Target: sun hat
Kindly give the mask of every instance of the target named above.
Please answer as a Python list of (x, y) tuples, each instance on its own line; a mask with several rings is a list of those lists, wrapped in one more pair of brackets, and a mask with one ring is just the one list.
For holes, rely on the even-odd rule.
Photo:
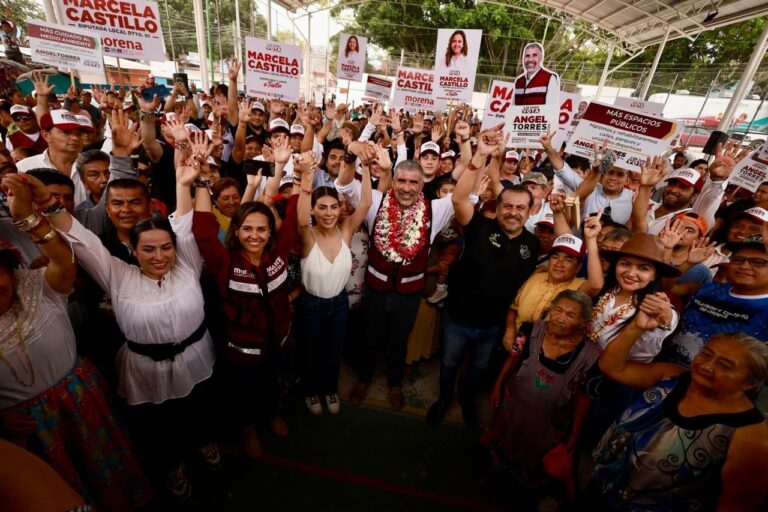
[(663, 255), (665, 250), (664, 246), (659, 237), (645, 233), (636, 233), (628, 240), (624, 244), (619, 250), (609, 250), (601, 251), (601, 255), (610, 260), (615, 261), (622, 256), (633, 256), (645, 259), (653, 262), (660, 277), (679, 277), (681, 274), (680, 270), (673, 266), (664, 262)]

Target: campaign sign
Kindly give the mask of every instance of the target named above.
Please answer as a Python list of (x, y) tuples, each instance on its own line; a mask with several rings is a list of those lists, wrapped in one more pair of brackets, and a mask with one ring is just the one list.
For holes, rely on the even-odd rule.
[(732, 172), (728, 182), (729, 184), (738, 186), (754, 193), (763, 182), (768, 181), (768, 143), (765, 143), (738, 163)]
[(663, 114), (664, 104), (655, 102), (643, 101), (637, 99), (622, 97), (617, 97), (614, 101), (614, 105), (618, 107), (635, 109), (648, 114), (662, 116)]
[(509, 105), (506, 111), (504, 128), (505, 138), (508, 133), (509, 137), (506, 147), (525, 148), (542, 148), (539, 138), (550, 130), (554, 130), (558, 125), (558, 104), (528, 105)]
[(512, 98), (514, 94), (514, 83), (501, 80), (493, 80), (491, 84), (487, 98), (481, 126), (481, 130), (486, 130), (494, 127), (504, 122), (506, 110), (512, 102)]
[(434, 89), (434, 100), (442, 102), (462, 102), (471, 104), (482, 34), (482, 30), (473, 30), (439, 29), (437, 38)]
[(396, 75), (392, 105), (399, 108), (402, 108), (409, 112), (413, 112), (421, 110), (428, 111), (444, 110), (447, 102), (441, 101), (436, 102), (433, 98), (433, 86), (434, 74), (432, 71), (415, 68), (405, 67), (398, 67)]
[(103, 54), (115, 57), (160, 61), (166, 61), (163, 36), (157, 2), (146, 0), (59, 0), (58, 8), (63, 24), (96, 32), (102, 37)]
[(343, 79), (360, 82), (362, 79), (365, 68), (367, 45), (367, 38), (355, 35), (341, 33), (339, 40), (339, 51), (337, 61), (337, 79)]
[(300, 97), (301, 59), (302, 50), (300, 46), (250, 37), (246, 37), (246, 95), (252, 97), (263, 97), (290, 102), (298, 102)]
[(616, 166), (635, 172), (640, 172), (640, 165), (645, 163), (648, 157), (660, 155), (666, 151), (682, 127), (679, 123), (657, 116), (648, 115), (637, 110), (617, 107), (597, 102), (591, 102), (567, 143), (566, 152), (590, 159), (594, 157), (593, 144), (601, 145), (604, 141), (608, 140), (608, 148), (616, 154)]
[(558, 128), (553, 137), (552, 145), (555, 149), (559, 150), (562, 146), (570, 137), (586, 109), (588, 102), (582, 100), (580, 94), (572, 93), (560, 92), (560, 108)]
[(368, 76), (366, 82), (365, 95), (380, 101), (385, 101), (389, 100), (392, 86), (392, 81), (369, 75)]
[(39, 63), (98, 75), (106, 83), (100, 36), (93, 32), (67, 27), (61, 25), (28, 19), (28, 34), (32, 61)]

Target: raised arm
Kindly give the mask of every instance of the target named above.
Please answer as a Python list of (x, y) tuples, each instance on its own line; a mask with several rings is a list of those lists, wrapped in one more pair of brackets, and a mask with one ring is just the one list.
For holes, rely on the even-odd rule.
[(456, 186), (452, 195), (452, 201), (456, 217), (461, 226), (466, 226), (470, 222), (475, 212), (474, 205), (469, 198), (477, 177), (474, 171), (478, 171), (484, 174), (486, 158), (502, 143), (502, 137), (501, 126), (481, 133), (478, 138), (478, 148), (477, 152), (472, 159), (468, 167), (468, 172), (464, 172), (458, 181)]
[(311, 198), (313, 190), (312, 186), (316, 169), (316, 165), (315, 156), (313, 151), (310, 151), (294, 156), (294, 168), (300, 175), (300, 188), (299, 197), (297, 203), (297, 227), (300, 238), (302, 242), (302, 257), (308, 256), (315, 243), (314, 237), (311, 231)]
[[(389, 150), (376, 145), (374, 146), (375, 156), (374, 161), (377, 163), (380, 169), (380, 174), (376, 189), (380, 192), (385, 193), (391, 188), (392, 182), (392, 171), (393, 165), (389, 154)], [(365, 182), (365, 175), (363, 175), (363, 185)], [(370, 173), (368, 169), (368, 175), (370, 179)]]
[(156, 164), (162, 158), (163, 150), (156, 137), (156, 127), (155, 122), (156, 116), (156, 112), (160, 104), (160, 100), (155, 94), (151, 101), (145, 101), (138, 92), (134, 92), (140, 108), (140, 114), (139, 112), (141, 130), (142, 144), (151, 162)]
[[(193, 210), (190, 188), (200, 172), (200, 164), (195, 158), (190, 156), (187, 160), (180, 163), (176, 168), (176, 188), (177, 204), (175, 214), (176, 217), (181, 217)], [(198, 189), (198, 195), (204, 196), (209, 193), (205, 187)]]
[(559, 149), (555, 149), (552, 145), (552, 140), (556, 132), (548, 130), (547, 133), (539, 138), (539, 142), (541, 143), (554, 170), (559, 171), (563, 169), (565, 163), (560, 155)]
[(647, 233), (648, 227), (647, 215), (651, 197), (654, 187), (666, 176), (664, 160), (662, 156), (657, 156), (652, 159), (648, 158), (645, 165), (641, 167), (640, 185), (635, 197), (631, 214), (631, 228), (634, 233)]
[(555, 237), (567, 234), (572, 234), (573, 232), (565, 213), (565, 200), (566, 196), (563, 194), (553, 193), (548, 196), (547, 201), (548, 201), (553, 214), (554, 230)]
[(231, 159), (235, 164), (239, 164), (243, 161), (245, 153), (246, 140), (248, 125), (251, 119), (251, 100), (244, 100), (239, 106), (239, 110), (237, 109), (231, 112), (237, 112), (238, 120), (237, 127), (234, 139), (234, 146), (231, 155)]
[(285, 166), (291, 156), (291, 150), (287, 136), (274, 145), (273, 149), (275, 164), (275, 170), (274, 175), (267, 180), (266, 186), (264, 194), (270, 201), (273, 196), (277, 194), (280, 182), (283, 178)]
[(233, 59), (228, 72), (229, 83), (228, 87), (227, 102), (227, 111), (230, 118), (234, 118), (236, 112), (238, 112), (238, 94), (237, 85), (239, 72), (241, 67), (241, 63), (237, 59)]
[(467, 167), (472, 158), (472, 154), (471, 145), (469, 141), (470, 137), (470, 126), (464, 120), (458, 120), (454, 126), (454, 131), (457, 143), (459, 144), (460, 149), (459, 158), (453, 171), (452, 176), (457, 182), (461, 175), (461, 174)]
[[(370, 166), (371, 160), (363, 161), (362, 172), (360, 201), (355, 209), (354, 213), (345, 219), (342, 225), (342, 232), (345, 242), (349, 245), (354, 234), (366, 218), (372, 203), (372, 189), (370, 171)], [(377, 145), (375, 147), (377, 158), (381, 151), (382, 153), (387, 151)], [(391, 175), (391, 169), (382, 169), (382, 175), (386, 173)]]
[(581, 291), (587, 294), (591, 297), (596, 297), (604, 285), (604, 279), (597, 240), (597, 237), (601, 229), (600, 219), (602, 215), (602, 208), (597, 214), (584, 219), (584, 236), (587, 253), (587, 280), (580, 288)]
[(56, 211), (63, 208), (60, 202), (52, 197), (45, 186), (40, 181), (33, 177), (25, 174), (6, 174), (2, 181), (3, 189), (7, 192), (9, 209), (14, 220), (14, 225), (19, 229), (28, 233), (32, 240), (49, 260), (45, 273), (45, 277), (48, 284), (53, 290), (63, 294), (71, 291), (76, 275), (76, 266), (70, 247), (41, 213), (35, 212), (36, 208), (40, 208), (44, 212)]
[(639, 306), (639, 310), (633, 321), (622, 330), (605, 348), (600, 358), (599, 363), (600, 368), (607, 377), (621, 384), (638, 389), (645, 389), (654, 385), (659, 381), (665, 378), (678, 375), (684, 371), (682, 367), (667, 363), (652, 363), (646, 364), (629, 361), (629, 355), (632, 347), (645, 331), (655, 329), (663, 325), (669, 326), (673, 319), (671, 307), (668, 297), (662, 292), (647, 296)]
[(37, 106), (35, 110), (36, 117), (39, 125), (42, 116), (50, 111), (48, 100), (50, 94), (55, 91), (55, 85), (49, 85), (49, 76), (41, 71), (36, 71), (32, 73), (31, 79), (33, 83), (36, 94)]

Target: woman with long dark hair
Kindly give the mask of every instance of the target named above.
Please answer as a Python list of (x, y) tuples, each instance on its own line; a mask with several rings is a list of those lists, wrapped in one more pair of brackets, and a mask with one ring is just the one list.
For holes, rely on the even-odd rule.
[[(349, 306), (346, 290), (346, 284), (352, 271), (352, 258), (350, 247), (352, 237), (364, 220), (372, 201), (370, 173), (368, 165), (363, 166), (361, 201), (353, 214), (341, 220), (341, 206), (336, 188), (320, 187), (312, 191), (315, 162), (311, 159), (305, 163), (303, 155), (297, 158), (297, 165), (302, 167), (301, 194), (298, 203), (298, 229), (302, 242), (302, 279), (305, 289), (299, 301), (299, 317), (302, 324), (305, 344), (304, 386), (305, 402), (311, 413), (315, 415), (323, 414), (320, 396), (325, 396), (326, 406), (331, 414), (338, 414), (340, 403), (337, 393), (338, 373), (348, 320)], [(312, 227), (310, 216), (316, 221)]]
[(445, 66), (448, 68), (460, 68), (466, 64), (468, 52), (467, 39), (463, 30), (455, 30), (449, 39), (448, 45), (445, 56)]

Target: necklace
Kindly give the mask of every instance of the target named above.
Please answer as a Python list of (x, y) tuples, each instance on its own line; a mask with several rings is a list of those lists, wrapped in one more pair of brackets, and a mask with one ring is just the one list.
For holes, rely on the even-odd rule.
[(11, 372), (18, 383), (25, 387), (31, 387), (34, 385), (36, 377), (33, 365), (27, 348), (22, 335), (19, 323), (19, 317), (17, 312), (14, 312), (15, 316), (15, 332), (19, 342), (19, 347), (26, 361), (26, 362), (17, 356), (23, 369), (32, 376), (29, 383), (23, 381), (13, 366), (6, 358), (4, 353), (0, 353), (0, 360)]

